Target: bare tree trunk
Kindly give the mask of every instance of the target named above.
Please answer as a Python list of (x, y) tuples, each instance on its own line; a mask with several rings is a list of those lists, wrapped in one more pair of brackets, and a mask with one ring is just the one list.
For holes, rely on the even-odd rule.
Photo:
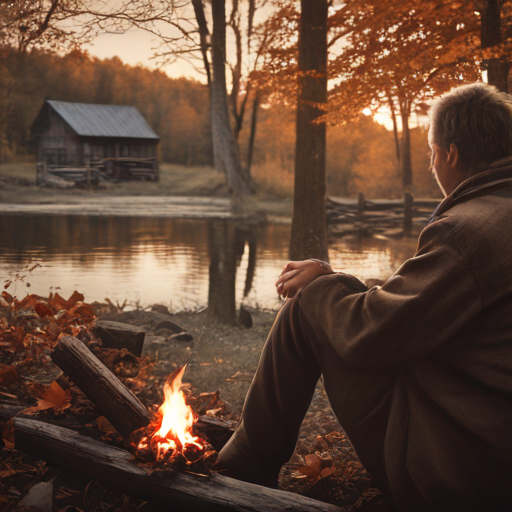
[(215, 165), (217, 169), (223, 170), (226, 174), (228, 183), (233, 195), (233, 206), (235, 211), (243, 210), (245, 205), (245, 197), (251, 192), (251, 187), (243, 171), (239, 154), (238, 146), (230, 123), (225, 71), (226, 53), (226, 33), (225, 0), (214, 0), (212, 4), (213, 32), (212, 39), (212, 65), (211, 112)]
[(395, 107), (393, 98), (388, 90), (388, 101), (390, 108), (392, 119), (393, 125), (393, 129), (395, 144), (397, 160), (397, 166), (400, 170), (400, 143), (398, 135), (397, 121)]
[(401, 160), (401, 166), (404, 195), (404, 231), (406, 234), (411, 232), (412, 214), (412, 208), (413, 204), (412, 199), (412, 172), (411, 147), (409, 121), (410, 113), (410, 102), (406, 101), (400, 103), (400, 107), (402, 124), (402, 137)]
[(328, 4), (327, 0), (301, 0), (301, 14), (299, 44), (299, 85), (300, 89), (297, 107), (294, 206), (290, 247), (290, 259), (305, 259), (313, 257), (324, 260), (328, 260), (326, 218), (326, 123), (314, 123), (316, 119), (324, 113), (312, 103), (325, 103), (327, 99), (327, 18)]
[[(481, 39), (482, 49), (484, 49), (499, 45), (502, 41), (500, 4), (500, 0), (487, 0), (487, 4), (485, 8), (481, 10)], [(487, 70), (489, 84), (493, 85), (503, 92), (508, 93), (508, 81), (509, 63), (504, 55), (502, 58), (494, 58), (484, 61), (484, 66)]]
[(200, 47), (206, 74), (207, 74), (207, 82), (210, 89), (211, 89), (211, 76), (210, 65), (207, 52), (209, 45), (208, 40), (210, 35), (208, 28), (205, 14), (204, 9), (203, 0), (192, 0), (194, 10), (196, 19), (198, 25), (200, 37)]
[(259, 91), (256, 91), (256, 93), (253, 104), (251, 123), (251, 126), (249, 142), (247, 158), (247, 172), (250, 176), (251, 169), (253, 157), (254, 145), (256, 132), (257, 122), (257, 116), (259, 107), (260, 97)]

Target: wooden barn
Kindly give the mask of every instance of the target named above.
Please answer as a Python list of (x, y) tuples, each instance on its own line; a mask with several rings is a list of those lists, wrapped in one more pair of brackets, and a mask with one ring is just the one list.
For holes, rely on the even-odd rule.
[(159, 138), (136, 108), (131, 106), (86, 104), (47, 100), (32, 125), (31, 130), (36, 143), (37, 162), (43, 164), (49, 169), (78, 168), (89, 166), (105, 165), (110, 162), (110, 168), (120, 163), (155, 162), (153, 167), (157, 167), (157, 149)]

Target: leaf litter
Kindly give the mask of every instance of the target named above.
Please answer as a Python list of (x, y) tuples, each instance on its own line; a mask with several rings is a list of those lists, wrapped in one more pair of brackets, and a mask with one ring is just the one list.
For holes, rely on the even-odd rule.
[[(104, 349), (92, 330), (98, 310), (124, 317), (117, 320), (140, 325), (148, 321), (144, 313), (124, 312), (124, 305), (87, 304), (83, 295), (76, 291), (67, 299), (55, 292), (45, 298), (31, 293), (20, 300), (7, 292), (13, 282), (5, 282), (0, 298), (0, 407), (16, 407), (26, 414), (79, 431), (113, 445), (123, 447), (123, 440), (116, 430), (76, 386), (65, 377), (50, 359), (50, 353), (61, 335), (73, 335), (86, 344), (91, 350), (144, 404), (151, 411), (155, 412), (162, 400), (162, 377), (155, 370), (159, 363), (155, 357), (137, 357), (126, 350)], [(282, 468), (279, 481), (281, 489), (299, 493), (324, 501), (358, 510), (367, 503), (380, 504), (384, 498), (374, 487), (346, 436), (332, 414), (325, 394), (319, 386), (315, 393), (312, 405), (302, 426), (296, 451), (291, 461)], [(35, 482), (50, 480), (56, 471), (41, 461), (36, 461), (15, 450), (11, 419), (0, 417), (1, 446), (0, 459), (0, 510), (15, 510), (20, 499)], [(197, 413), (235, 423), (238, 417), (228, 403), (221, 399), (219, 391), (194, 396), (191, 388), (184, 385), (188, 403)], [(99, 510), (137, 510), (142, 502), (107, 490), (94, 480), (94, 496)], [(243, 368), (224, 380), (246, 391), (256, 368)], [(225, 364), (225, 360), (214, 356), (215, 365), (199, 363), (201, 373)], [(172, 361), (172, 366), (177, 367), (180, 361)], [(213, 457), (209, 452), (209, 467)], [(227, 335), (223, 326), (222, 335)]]

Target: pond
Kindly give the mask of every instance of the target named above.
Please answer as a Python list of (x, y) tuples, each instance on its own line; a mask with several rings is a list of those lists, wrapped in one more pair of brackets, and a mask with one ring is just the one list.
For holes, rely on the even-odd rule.
[[(75, 290), (84, 293), (87, 302), (110, 300), (122, 304), (126, 299), (128, 308), (158, 303), (166, 305), (172, 311), (201, 308), (207, 304), (212, 287), (224, 286), (226, 278), (234, 280), (237, 304), (276, 309), (280, 303), (273, 284), (288, 259), (290, 226), (285, 224), (268, 224), (256, 226), (237, 226), (229, 221), (195, 220), (143, 217), (0, 214), (0, 283), (18, 277), (8, 291), (21, 297), (30, 292), (45, 296), (54, 289), (66, 298)], [(329, 251), (331, 263), (334, 268), (364, 279), (372, 277), (386, 278), (406, 259), (414, 254), (417, 241), (413, 238), (393, 240), (343, 238), (330, 242)], [(29, 273), (25, 269), (36, 261), (40, 266)]]

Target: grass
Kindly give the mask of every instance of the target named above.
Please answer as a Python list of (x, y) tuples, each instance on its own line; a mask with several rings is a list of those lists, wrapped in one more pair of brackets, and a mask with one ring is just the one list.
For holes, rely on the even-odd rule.
[[(15, 203), (65, 202), (69, 201), (76, 202), (89, 197), (130, 196), (187, 196), (230, 197), (225, 176), (209, 166), (198, 166), (188, 167), (181, 165), (165, 163), (160, 164), (160, 182), (138, 181), (115, 183), (101, 183), (99, 187), (91, 191), (81, 188), (64, 189), (35, 186), (36, 161), (0, 164), (0, 203)], [(290, 184), (287, 179), (283, 184), (270, 169), (255, 168), (254, 179), (257, 192), (254, 198), (255, 202), (275, 221), (286, 221), (292, 216), (292, 197), (289, 191)]]
[[(209, 166), (200, 166), (188, 167), (174, 164), (162, 163), (160, 167), (160, 182), (138, 181), (115, 183), (102, 183), (93, 193), (100, 195), (153, 195), (162, 196), (199, 195), (228, 196), (228, 191), (225, 176)], [(14, 163), (0, 164), (0, 181), (2, 185), (2, 189), (16, 195), (29, 197), (36, 194), (40, 194), (40, 189), (35, 187), (36, 167), (35, 162)], [(64, 192), (69, 195), (80, 195), (88, 192), (82, 189), (71, 189)], [(51, 189), (47, 188), (44, 195), (60, 194), (65, 193), (60, 189)]]

